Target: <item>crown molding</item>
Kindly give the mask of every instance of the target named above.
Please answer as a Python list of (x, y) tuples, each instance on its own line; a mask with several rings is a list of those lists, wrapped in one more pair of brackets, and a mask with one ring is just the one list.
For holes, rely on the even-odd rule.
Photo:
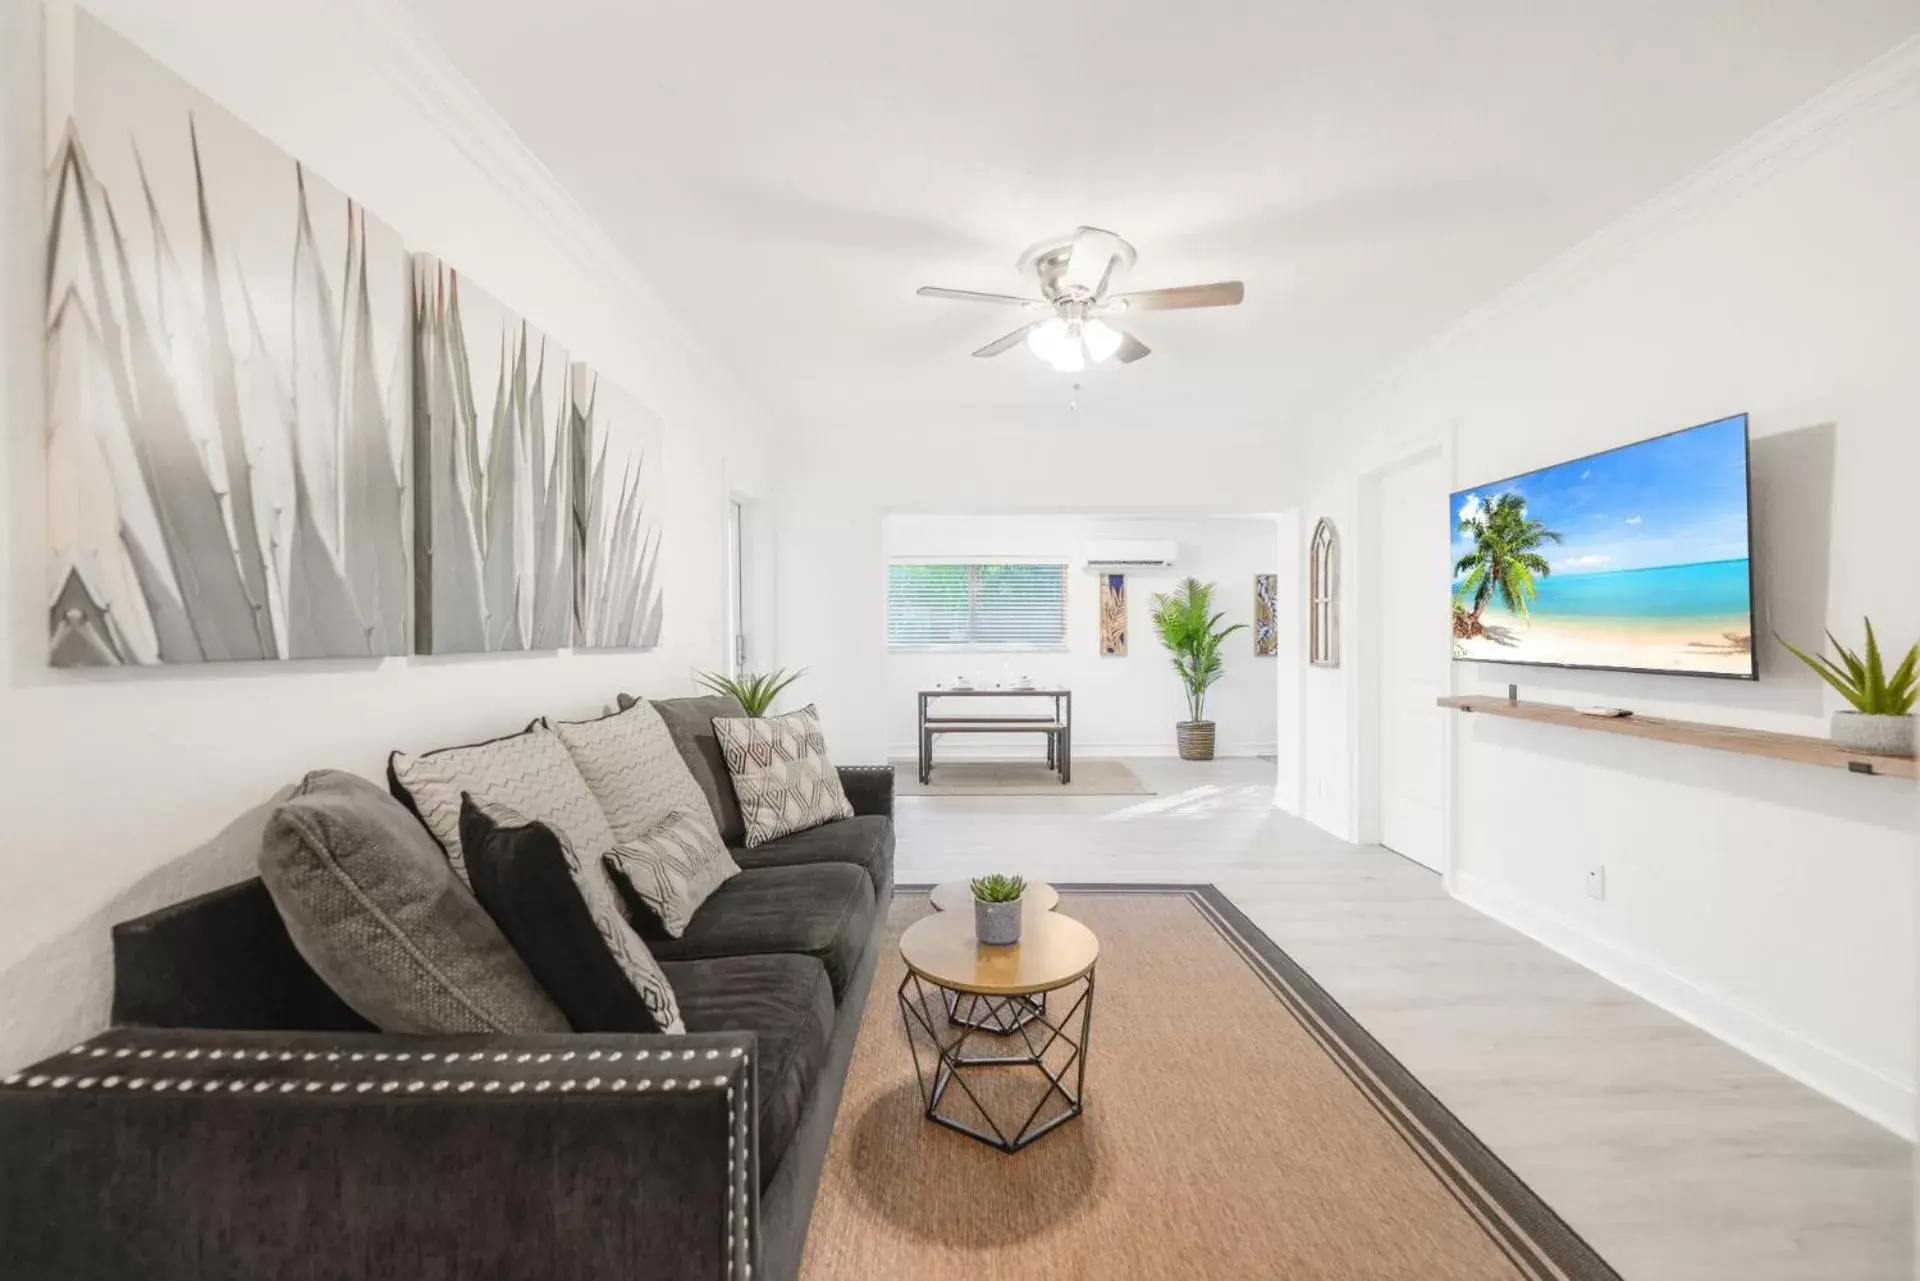
[(521, 208), (536, 224), (552, 229), (555, 242), (589, 271), (625, 285), (629, 304), (644, 313), (688, 365), (713, 379), (771, 435), (776, 416), (747, 384), (666, 300), (664, 294), (518, 135), (424, 29), (393, 0), (345, 0), (334, 8), (345, 36), (361, 54), (367, 67), (388, 79), (447, 137), (449, 143), (498, 189), (503, 201)]
[(1311, 424), (1375, 391), (1404, 383), (1425, 366), (1522, 307), (1614, 263), (1642, 241), (1762, 183), (1773, 174), (1824, 148), (1846, 129), (1896, 109), (1920, 95), (1920, 36), (1916, 34), (1558, 255), (1489, 300), (1473, 308), (1378, 371), (1340, 389), (1301, 416), (1299, 421)]

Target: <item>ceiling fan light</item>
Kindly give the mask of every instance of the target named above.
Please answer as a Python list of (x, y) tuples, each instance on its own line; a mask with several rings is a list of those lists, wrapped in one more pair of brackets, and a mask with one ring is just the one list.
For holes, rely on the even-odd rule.
[(1060, 343), (1051, 357), (1052, 369), (1062, 373), (1078, 373), (1085, 369), (1086, 363), (1082, 342), (1075, 336)]
[(1122, 342), (1122, 335), (1099, 319), (1091, 319), (1082, 327), (1082, 335), (1088, 356), (1095, 362), (1104, 362), (1116, 353)]
[(1041, 360), (1053, 361), (1067, 336), (1067, 326), (1061, 318), (1055, 317), (1033, 327), (1029, 332), (1026, 341), (1031, 352)]

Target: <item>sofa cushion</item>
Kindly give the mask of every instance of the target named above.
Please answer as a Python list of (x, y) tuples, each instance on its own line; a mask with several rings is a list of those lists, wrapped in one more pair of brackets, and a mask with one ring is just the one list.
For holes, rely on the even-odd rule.
[(895, 837), (892, 819), (876, 815), (862, 815), (791, 834), (751, 849), (739, 848), (730, 851), (741, 869), (821, 863), (848, 863), (865, 868), (878, 901), (884, 902), (892, 890)]
[(689, 1032), (752, 1031), (757, 1037), (755, 1072), (758, 1099), (760, 1179), (764, 1189), (791, 1143), (806, 1103), (812, 1095), (827, 1056), (835, 1019), (835, 996), (824, 969), (816, 960), (791, 953), (663, 963), (662, 967), (675, 988)]
[(863, 870), (848, 864), (822, 863), (789, 867), (773, 867), (744, 871), (721, 887), (694, 914), (685, 932), (677, 939), (662, 938), (641, 924), (648, 945), (661, 961), (782, 953), (812, 956), (824, 965), (837, 1001), (867, 948), (876, 918), (876, 896)]
[(525, 732), (477, 744), (441, 749), (415, 757), (396, 751), (389, 757), (388, 778), (392, 793), (410, 807), (438, 841), (461, 881), (469, 883), (460, 838), (461, 797), (466, 792), (503, 804), (529, 818), (553, 826), (584, 859), (596, 860), (615, 844), (607, 819), (556, 733), (538, 721)]
[(414, 1034), (567, 1031), (568, 1022), (493, 920), (455, 875), (443, 854), (417, 820), (374, 783), (340, 771), (310, 773), (269, 819), (259, 854), (259, 871), (298, 951), (347, 1005), (381, 1030)]
[(828, 754), (816, 707), (811, 705), (796, 712), (772, 717), (716, 718), (713, 724), (745, 823), (745, 846), (752, 848), (771, 840), (836, 819), (853, 817), (853, 810)]
[[(705, 696), (653, 701), (652, 705), (666, 725), (675, 747), (706, 798), (724, 842), (732, 846), (745, 840), (745, 825), (712, 724), (716, 717), (744, 717), (744, 709), (735, 698), (724, 696)], [(619, 696), (623, 708), (634, 702), (628, 695)]]
[(507, 806), (468, 794), (462, 801), (461, 827), (475, 892), (577, 1032), (684, 1032), (673, 989), (644, 945), (622, 917), (606, 873), (597, 861), (583, 861), (566, 839), (549, 825), (524, 817)]

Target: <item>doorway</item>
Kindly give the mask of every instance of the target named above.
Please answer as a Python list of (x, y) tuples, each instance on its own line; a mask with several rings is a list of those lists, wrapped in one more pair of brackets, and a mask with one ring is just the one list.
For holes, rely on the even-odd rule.
[(1443, 872), (1446, 724), (1436, 700), (1449, 691), (1448, 652), (1445, 635), (1448, 535), (1446, 468), (1442, 453), (1436, 448), (1377, 474), (1371, 543), (1375, 550), (1374, 639), (1377, 836), (1382, 845), (1426, 867)]
[(726, 600), (728, 646), (727, 664), (729, 675), (737, 679), (744, 674), (747, 652), (744, 630), (745, 606), (744, 541), (744, 503), (738, 499), (730, 499), (728, 507), (727, 595)]

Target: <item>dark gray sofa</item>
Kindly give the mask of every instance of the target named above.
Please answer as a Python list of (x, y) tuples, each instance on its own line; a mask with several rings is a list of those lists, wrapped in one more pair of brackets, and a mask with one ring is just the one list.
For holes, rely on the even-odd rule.
[(374, 1031), (336, 996), (297, 953), (265, 888), (257, 878), (115, 927), (113, 1029), (0, 1084), (0, 1278), (203, 1280), (218, 1278), (446, 1278), (795, 1278), (826, 1151), (874, 971), (893, 889), (893, 774), (886, 766), (839, 770), (857, 817), (734, 854), (743, 870), (702, 905), (681, 939), (649, 938), (678, 997), (688, 1035), (401, 1036)]

